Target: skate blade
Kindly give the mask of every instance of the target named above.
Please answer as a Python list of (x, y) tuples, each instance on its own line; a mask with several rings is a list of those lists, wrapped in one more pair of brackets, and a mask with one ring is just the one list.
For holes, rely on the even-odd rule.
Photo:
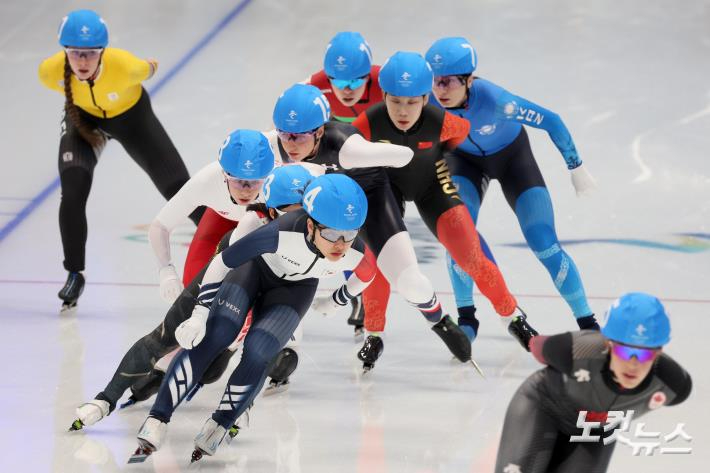
[(291, 383), (285, 383), (287, 384), (272, 385), (268, 386), (263, 392), (263, 396), (270, 396), (278, 394), (287, 391), (290, 384)]
[(69, 303), (71, 304), (64, 303), (61, 307), (59, 313), (59, 315), (73, 315), (77, 310), (77, 303)]
[(191, 457), (190, 464), (191, 465), (197, 462), (203, 458), (204, 454), (202, 450), (198, 448), (195, 448), (192, 453)]
[(374, 364), (364, 363), (363, 365), (363, 369), (362, 374), (364, 375), (368, 373), (373, 369), (375, 365)]
[(353, 337), (355, 342), (360, 343), (364, 341), (365, 333), (363, 327), (359, 327), (354, 330), (354, 332)]
[(128, 460), (128, 464), (137, 463), (143, 463), (153, 452), (153, 450), (147, 447), (139, 446), (134, 453)]
[(82, 430), (84, 426), (83, 422), (79, 419), (75, 419), (68, 430), (68, 432)]
[(475, 369), (480, 375), (482, 378), (486, 379), (486, 377), (484, 373), (476, 361), (472, 358), (469, 360)]

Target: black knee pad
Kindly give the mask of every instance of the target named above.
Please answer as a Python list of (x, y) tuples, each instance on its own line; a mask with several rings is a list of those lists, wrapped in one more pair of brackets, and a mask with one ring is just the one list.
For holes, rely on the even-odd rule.
[(203, 384), (210, 384), (218, 380), (227, 369), (229, 361), (234, 353), (228, 349), (226, 349), (212, 362), (203, 375), (200, 381)]
[(288, 378), (295, 370), (298, 364), (298, 353), (291, 348), (287, 347), (280, 351), (274, 359), (268, 372), (269, 377), (276, 381), (282, 381)]

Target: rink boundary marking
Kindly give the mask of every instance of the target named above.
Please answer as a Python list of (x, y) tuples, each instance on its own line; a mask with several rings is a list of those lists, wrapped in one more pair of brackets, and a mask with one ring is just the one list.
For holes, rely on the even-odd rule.
[[(97, 281), (95, 282), (87, 281), (85, 285), (116, 287), (159, 287), (159, 283), (121, 282), (115, 282)], [(50, 285), (60, 285), (65, 281), (61, 280), (31, 280), (9, 279), (0, 279), (0, 284)], [(710, 299), (695, 299), (666, 297), (660, 296), (660, 299), (665, 302), (684, 303), (710, 304)], [(516, 293), (515, 296), (521, 298), (553, 299), (560, 298), (559, 294), (536, 294)], [(587, 298), (594, 300), (608, 300), (612, 301), (618, 299), (618, 296), (588, 295)], [(437, 290), (435, 293), (449, 296), (454, 294), (453, 291), (441, 290)], [(319, 293), (331, 291), (335, 288), (324, 288), (317, 291)], [(474, 295), (482, 297), (482, 294), (475, 292)], [(396, 290), (391, 293), (397, 294)]]
[[(243, 0), (231, 10), (214, 26), (186, 53), (182, 57), (176, 64), (171, 67), (163, 77), (147, 90), (150, 95), (155, 95), (171, 80), (203, 49), (230, 23), (233, 19), (237, 17), (252, 0)], [(0, 228), (0, 244), (10, 234), (60, 186), (60, 178), (57, 176), (37, 194), (34, 197), (26, 199), (30, 202), (18, 212), (15, 217)]]

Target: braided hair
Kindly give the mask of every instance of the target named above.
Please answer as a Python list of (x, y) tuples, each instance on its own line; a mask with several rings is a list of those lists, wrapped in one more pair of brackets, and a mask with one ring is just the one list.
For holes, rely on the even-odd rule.
[(74, 104), (71, 86), (71, 81), (72, 71), (67, 57), (65, 53), (64, 75), (65, 109), (66, 115), (78, 131), (81, 137), (93, 147), (98, 147), (102, 144), (103, 140), (101, 136), (83, 120), (79, 112), (78, 106)]

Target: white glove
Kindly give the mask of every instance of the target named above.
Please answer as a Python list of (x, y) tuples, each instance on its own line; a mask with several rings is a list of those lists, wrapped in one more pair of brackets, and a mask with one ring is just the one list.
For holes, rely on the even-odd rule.
[(192, 316), (179, 325), (175, 332), (175, 337), (180, 346), (186, 349), (191, 349), (198, 345), (204, 337), (206, 330), (206, 324), (209, 313), (209, 309), (201, 305), (196, 305), (192, 312)]
[(344, 307), (336, 302), (334, 298), (332, 293), (324, 296), (319, 296), (314, 298), (311, 308), (314, 312), (318, 313), (324, 316), (330, 316), (334, 314), (340, 308)]
[(571, 180), (576, 192), (577, 196), (589, 195), (596, 187), (596, 181), (587, 170), (583, 163), (579, 165), (579, 166), (571, 170)]
[(162, 299), (167, 302), (172, 303), (176, 300), (183, 290), (183, 286), (177, 273), (175, 267), (171, 264), (163, 267), (159, 270), (160, 288), (160, 294)]

